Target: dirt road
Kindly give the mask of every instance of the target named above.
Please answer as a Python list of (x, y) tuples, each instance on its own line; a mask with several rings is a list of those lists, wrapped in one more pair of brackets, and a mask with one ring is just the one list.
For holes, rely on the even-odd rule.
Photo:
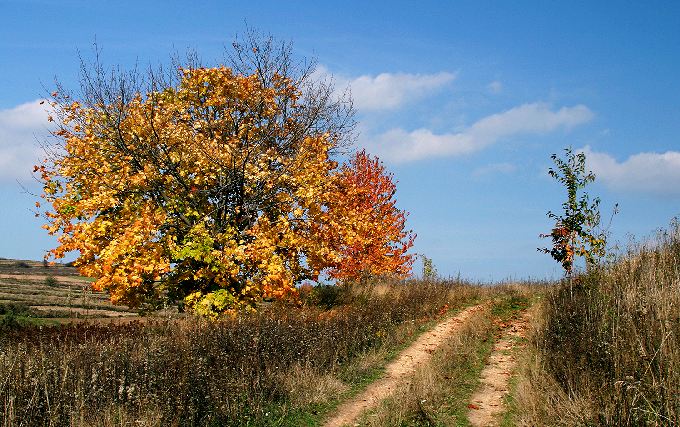
[(509, 379), (517, 363), (511, 351), (517, 344), (518, 338), (523, 337), (528, 326), (529, 315), (526, 311), (522, 317), (513, 321), (505, 328), (500, 340), (496, 343), (487, 363), (480, 376), (481, 382), (480, 386), (471, 398), (469, 407), (468, 418), (473, 427), (491, 427), (499, 425), (498, 417), (504, 410), (504, 400), (509, 391)]
[(428, 362), (433, 352), (454, 333), (459, 330), (461, 326), (474, 312), (483, 310), (487, 307), (480, 305), (466, 309), (454, 316), (442, 322), (430, 331), (424, 333), (410, 346), (406, 349), (392, 362), (387, 366), (385, 376), (369, 385), (367, 389), (349, 401), (342, 404), (333, 416), (326, 421), (324, 427), (339, 427), (347, 425), (352, 425), (362, 412), (375, 406), (394, 392), (403, 380), (415, 372), (417, 367)]

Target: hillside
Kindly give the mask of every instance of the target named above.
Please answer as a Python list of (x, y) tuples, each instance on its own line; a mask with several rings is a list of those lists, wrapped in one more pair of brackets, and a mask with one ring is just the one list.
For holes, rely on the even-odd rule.
[(60, 319), (79, 318), (109, 318), (129, 316), (135, 316), (138, 314), (125, 306), (112, 305), (104, 292), (95, 291), (91, 288), (89, 279), (79, 276), (76, 268), (63, 264), (48, 265), (37, 261), (17, 260), (0, 258), (0, 313), (11, 312), (20, 315), (38, 318), (56, 318)]

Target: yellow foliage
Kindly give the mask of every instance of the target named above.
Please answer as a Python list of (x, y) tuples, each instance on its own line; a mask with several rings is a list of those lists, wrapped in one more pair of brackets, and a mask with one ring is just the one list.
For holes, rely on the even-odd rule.
[(52, 102), (60, 127), (55, 134), (63, 143), (63, 151), (35, 168), (42, 180), (47, 232), (58, 237), (58, 245), (50, 254), (59, 259), (69, 252), (79, 253), (76, 263), (83, 275), (95, 278), (95, 287), (109, 292), (113, 301), (135, 306), (159, 298), (184, 301), (186, 307), (198, 313), (213, 316), (256, 303), (264, 298), (279, 298), (296, 292), (295, 285), (304, 279), (316, 280), (321, 271), (337, 265), (340, 258), (338, 243), (320, 236), (320, 230), (330, 227), (355, 231), (372, 224), (352, 224), (366, 216), (348, 214), (348, 207), (328, 212), (339, 165), (328, 156), (338, 139), (309, 126), (303, 119), (308, 112), (298, 103), (301, 93), (290, 79), (277, 75), (265, 84), (257, 74), (240, 76), (227, 67), (179, 69), (177, 84), (126, 99), (120, 97), (108, 104), (67, 101), (65, 97)]

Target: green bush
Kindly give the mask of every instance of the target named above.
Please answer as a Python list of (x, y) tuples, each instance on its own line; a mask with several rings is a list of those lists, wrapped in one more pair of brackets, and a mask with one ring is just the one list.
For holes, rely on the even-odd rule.
[(20, 302), (5, 302), (0, 304), (0, 315), (8, 315), (27, 316), (32, 314), (30, 307), (26, 303)]
[(317, 285), (310, 291), (307, 297), (307, 300), (310, 304), (327, 309), (330, 309), (343, 303), (343, 299), (347, 291), (346, 288), (335, 285)]
[(11, 329), (16, 328), (20, 326), (20, 324), (17, 319), (15, 314), (12, 312), (8, 312), (0, 317), (0, 331), (5, 331)]

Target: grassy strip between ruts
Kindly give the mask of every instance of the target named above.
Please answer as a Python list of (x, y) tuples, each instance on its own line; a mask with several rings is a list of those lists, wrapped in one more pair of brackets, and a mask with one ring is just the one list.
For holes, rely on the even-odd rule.
[(470, 397), (479, 384), (479, 376), (492, 349), (496, 337), (500, 332), (500, 325), (510, 320), (528, 305), (528, 298), (511, 287), (500, 291), (491, 310), (479, 312), (469, 319), (460, 332), (436, 351), (430, 363), (419, 368), (410, 381), (405, 384), (391, 398), (387, 399), (376, 409), (364, 415), (359, 421), (360, 426), (464, 426), (469, 425), (466, 415)]
[[(501, 427), (512, 427), (518, 424), (520, 413), (517, 396), (522, 368), (525, 364), (527, 359), (531, 357), (531, 352), (528, 347), (529, 339), (525, 334), (515, 338), (516, 342), (510, 353), (518, 362), (510, 373), (508, 388), (508, 393), (505, 398), (504, 403), (504, 410), (499, 420)], [(543, 297), (542, 293), (537, 293), (531, 298), (529, 311), (532, 313), (529, 317), (531, 319), (539, 308)]]

